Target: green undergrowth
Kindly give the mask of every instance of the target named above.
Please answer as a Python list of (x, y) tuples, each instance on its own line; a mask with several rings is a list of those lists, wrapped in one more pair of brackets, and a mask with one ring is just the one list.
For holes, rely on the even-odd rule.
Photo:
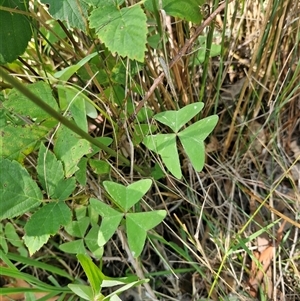
[[(299, 25), (297, 21), (288, 23), (291, 29), (288, 39), (283, 25), (276, 37), (272, 27), (280, 18), (282, 7), (278, 0), (266, 7), (254, 2), (251, 7), (265, 29), (255, 41), (243, 42), (249, 34), (247, 5), (244, 1), (233, 7), (231, 1), (215, 1), (209, 5), (202, 0), (179, 1), (161, 0), (130, 1), (116, 0), (13, 1), (5, 0), (0, 3), (0, 39), (7, 42), (0, 45), (1, 109), (0, 128), (0, 294), (3, 298), (41, 300), (125, 300), (129, 296), (145, 300), (237, 300), (246, 300), (251, 294), (248, 283), (251, 278), (251, 263), (260, 264), (254, 255), (252, 244), (264, 235), (275, 241), (278, 225), (287, 217), (294, 222), (285, 231), (280, 244), (283, 251), (274, 272), (299, 271), (299, 243), (291, 243), (297, 236), (298, 217), (296, 195), (297, 179), (293, 176), (299, 160), (299, 147), (294, 143), (297, 132), (295, 108), (299, 94)], [(270, 295), (260, 282), (256, 297), (265, 300)], [(284, 55), (277, 51), (278, 38), (289, 52)], [(291, 190), (286, 196), (275, 189), (283, 186)], [(263, 202), (253, 206), (253, 193)], [(216, 19), (209, 19), (217, 8), (220, 13)], [(285, 14), (291, 16), (292, 3)], [(204, 24), (201, 32), (196, 31)]]

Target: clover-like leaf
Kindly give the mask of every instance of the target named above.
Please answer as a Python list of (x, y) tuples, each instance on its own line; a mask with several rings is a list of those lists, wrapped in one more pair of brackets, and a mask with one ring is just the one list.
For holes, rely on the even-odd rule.
[(168, 169), (176, 178), (180, 179), (182, 175), (181, 170), (179, 158), (176, 143), (176, 134), (159, 134), (155, 135), (144, 137), (143, 143), (151, 150), (157, 153), (161, 156), (162, 160)]
[(105, 245), (115, 232), (119, 225), (124, 214), (112, 208), (106, 204), (96, 199), (91, 198), (93, 199), (90, 199), (90, 204), (93, 209), (102, 217), (102, 220), (101, 225), (98, 234), (98, 244), (100, 247)]
[(163, 221), (166, 215), (166, 210), (159, 210), (157, 211), (144, 212), (134, 213), (128, 213), (126, 216), (126, 229), (128, 240), (129, 247), (135, 257), (138, 257), (141, 253), (143, 249), (146, 239), (147, 231), (153, 228)]
[(131, 184), (130, 185), (126, 187), (123, 185), (114, 182), (108, 181), (104, 181), (103, 184), (106, 190), (116, 203), (121, 207), (124, 212), (126, 212), (135, 204), (142, 198), (149, 189), (152, 183), (153, 182), (149, 179), (143, 179)]
[(202, 102), (197, 102), (199, 103), (195, 103), (187, 105), (181, 109), (177, 111), (167, 111), (156, 114), (153, 118), (158, 121), (168, 126), (176, 133), (180, 130), (180, 128), (184, 125), (189, 121), (201, 111), (204, 105)]
[(191, 162), (196, 171), (200, 172), (203, 168), (205, 159), (205, 152), (204, 141), (207, 137), (213, 130), (217, 123), (218, 119), (218, 115), (212, 115), (201, 120), (193, 124), (179, 133), (178, 132), (178, 136), (183, 146), (185, 151)]

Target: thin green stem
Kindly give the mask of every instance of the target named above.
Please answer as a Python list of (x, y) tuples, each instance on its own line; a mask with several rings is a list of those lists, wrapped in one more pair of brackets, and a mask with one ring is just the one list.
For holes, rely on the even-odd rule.
[[(85, 139), (94, 145), (98, 147), (104, 151), (108, 154), (119, 159), (123, 163), (128, 166), (130, 166), (130, 161), (123, 156), (119, 154), (115, 151), (97, 140), (84, 131), (75, 124), (63, 116), (43, 101), (43, 100), (28, 89), (21, 83), (12, 76), (7, 73), (1, 66), (0, 69), (0, 75), (5, 81), (9, 83), (34, 103), (62, 124), (84, 139)], [(135, 165), (133, 166), (134, 170), (144, 176), (147, 174), (142, 169)]]

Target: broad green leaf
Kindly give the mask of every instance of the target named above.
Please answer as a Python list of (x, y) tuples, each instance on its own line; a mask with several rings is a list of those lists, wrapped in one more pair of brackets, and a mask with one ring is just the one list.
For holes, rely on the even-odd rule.
[(82, 157), (77, 165), (78, 169), (75, 173), (75, 177), (77, 181), (78, 181), (80, 185), (85, 186), (87, 181), (87, 163), (88, 159), (84, 157), (83, 158)]
[(58, 161), (52, 151), (46, 148), (43, 143), (41, 143), (38, 156), (37, 165), (36, 170), (37, 168), (38, 178), (43, 188), (46, 192), (49, 197), (52, 197), (55, 191), (57, 186), (64, 177), (64, 173), (62, 163)]
[(80, 0), (65, 0), (61, 1), (53, 0), (41, 0), (42, 3), (50, 5), (49, 9), (49, 13), (57, 20), (66, 21), (69, 27), (74, 27), (80, 29), (84, 32), (86, 30), (87, 16), (88, 5), (84, 1)]
[(15, 228), (12, 223), (9, 222), (5, 224), (5, 236), (8, 241), (14, 246), (16, 247), (20, 247), (23, 246), (23, 242), (18, 235), (15, 229)]
[(168, 126), (176, 133), (180, 130), (180, 128), (184, 125), (200, 112), (204, 106), (204, 103), (200, 102), (196, 103), (195, 103), (184, 106), (183, 108), (177, 111), (167, 111), (156, 114), (153, 118), (158, 121)]
[[(96, 139), (103, 144), (107, 146), (108, 146), (112, 143), (113, 139), (109, 137), (97, 137)], [(99, 153), (100, 149), (100, 148), (94, 145), (91, 145), (92, 151), (91, 153), (86, 156), (90, 158), (92, 157), (96, 154)]]
[(108, 181), (104, 181), (103, 184), (106, 190), (113, 199), (124, 211), (124, 212), (128, 212), (129, 209), (141, 199), (149, 189), (152, 183), (153, 182), (149, 179), (143, 179), (131, 184), (130, 185), (126, 187), (120, 184), (114, 182)]
[[(159, 6), (159, 0), (155, 0), (157, 9), (163, 9), (168, 15), (181, 18), (194, 23), (200, 23), (203, 17), (200, 10), (201, 6), (206, 2), (203, 0), (188, 0), (184, 1), (184, 0), (180, 1), (170, 0), (163, 0), (161, 1), (162, 5), (162, 7)], [(153, 0), (146, 0), (145, 3), (145, 7), (149, 10), (154, 11), (153, 4)]]
[(29, 251), (30, 256), (31, 256), (36, 252), (45, 244), (46, 244), (50, 236), (50, 235), (33, 236), (29, 236), (25, 234), (23, 237), (24, 242), (27, 247)]
[(101, 292), (102, 282), (106, 277), (105, 276), (102, 272), (92, 261), (87, 255), (82, 254), (78, 254), (77, 257), (88, 279), (93, 291), (94, 296), (95, 296)]
[(32, 215), (30, 219), (25, 226), (25, 231), (27, 236), (39, 236), (48, 234), (52, 235), (56, 234), (60, 227), (61, 226), (65, 226), (71, 222), (71, 212), (68, 206), (63, 202), (52, 202), (45, 205)]
[[(32, 36), (32, 31), (29, 17), (22, 14), (5, 11), (0, 9), (0, 65), (13, 62), (15, 60), (22, 54), (24, 53), (30, 40)], [(23, 11), (28, 11), (28, 0), (21, 1), (9, 0), (0, 0), (0, 5), (5, 7)]]
[(128, 213), (126, 216), (126, 229), (128, 240), (129, 247), (132, 252), (134, 257), (138, 257), (141, 253), (145, 244), (146, 236), (147, 231), (153, 228), (163, 221), (166, 215), (166, 210), (159, 210), (157, 211), (146, 212), (134, 213)]
[(82, 95), (78, 95), (78, 97), (74, 98), (72, 102), (70, 103), (69, 110), (75, 122), (80, 128), (86, 132), (88, 131), (87, 116), (86, 118), (87, 115), (85, 103), (85, 99), (80, 96)]
[(122, 214), (119, 213), (112, 216), (103, 217), (100, 228), (98, 234), (98, 244), (100, 247), (104, 246), (107, 242), (113, 235), (118, 227), (122, 218), (123, 218), (123, 214)]
[(31, 178), (26, 169), (19, 164), (18, 162), (0, 158), (0, 208), (1, 206), (0, 215), (0, 220), (7, 218), (12, 218), (18, 216), (20, 216), (41, 204), (42, 199), (43, 197), (41, 192), (35, 181)]
[(90, 144), (84, 139), (79, 138), (76, 134), (64, 126), (61, 126), (58, 131), (56, 135), (56, 142), (54, 148), (54, 152), (59, 160), (63, 161), (65, 176), (69, 177), (77, 171), (78, 169), (77, 165), (82, 157), (90, 152), (91, 152)]
[(53, 195), (53, 199), (57, 199), (61, 201), (62, 201), (66, 200), (75, 189), (76, 185), (76, 182), (75, 177), (71, 177), (71, 178), (61, 180), (60, 184), (57, 185)]
[(146, 50), (147, 34), (147, 18), (140, 5), (134, 5), (130, 7), (125, 7), (121, 9), (114, 5), (109, 5), (108, 0), (107, 3), (100, 5), (97, 9), (93, 10), (89, 19), (91, 28), (95, 28), (98, 36), (105, 44), (110, 51), (124, 57), (127, 57), (132, 60), (136, 60), (142, 62), (144, 61), (144, 54)]
[(85, 300), (89, 300), (89, 301), (94, 299), (93, 291), (91, 287), (83, 285), (77, 284), (68, 284), (68, 287), (78, 296)]
[(74, 191), (75, 187), (75, 178), (64, 179), (64, 173), (62, 163), (56, 159), (55, 155), (49, 149), (48, 151), (44, 145), (45, 144), (41, 144), (39, 152), (37, 170), (39, 179), (41, 183), (43, 188), (46, 190), (49, 197), (55, 199), (64, 200)]
[[(202, 64), (205, 60), (206, 55), (207, 51), (206, 42), (207, 44), (206, 37), (207, 36), (201, 36), (198, 38), (199, 44), (199, 49), (197, 52), (197, 54), (195, 60), (196, 64)], [(212, 43), (209, 55), (210, 57), (214, 57), (221, 54), (221, 45), (213, 44)]]
[(119, 213), (121, 212), (115, 210), (101, 201), (92, 198), (91, 200), (90, 198), (90, 204), (98, 213), (102, 218), (101, 225), (98, 234), (98, 244), (100, 247), (105, 245), (115, 232), (119, 225), (123, 217), (123, 213)]
[(47, 133), (48, 133), (48, 129), (42, 126), (28, 125), (20, 126), (7, 125), (0, 130), (0, 157), (14, 159), (20, 162), (24, 160), (25, 156), (29, 154), (34, 151), (39, 142), (40, 139), (44, 138)]
[(193, 124), (179, 133), (178, 132), (178, 136), (183, 146), (185, 151), (191, 162), (196, 171), (201, 171), (204, 165), (205, 155), (204, 141), (207, 137), (214, 129), (218, 121), (218, 115), (212, 115), (201, 120)]
[(99, 247), (98, 242), (98, 237), (99, 227), (100, 226), (97, 225), (93, 226), (85, 237), (84, 239), (85, 243), (88, 248), (93, 254), (95, 256), (100, 259), (101, 257), (102, 259), (104, 249), (103, 247)]
[[(16, 89), (12, 89), (8, 95), (8, 99), (4, 103), (4, 107), (15, 113), (19, 114), (23, 116), (29, 117), (35, 121), (40, 122), (45, 119), (52, 117), (41, 108), (33, 103), (32, 101)], [(57, 111), (58, 111), (58, 106), (56, 101), (53, 96), (51, 87), (44, 82), (40, 81), (26, 86), (30, 91), (37, 95), (47, 104)]]
[(75, 87), (58, 85), (57, 87), (58, 91), (60, 106), (62, 110), (69, 110), (77, 125), (82, 129), (87, 132), (87, 117), (88, 113), (86, 109), (88, 106), (89, 110), (89, 114), (94, 116), (98, 116), (96, 109), (89, 103), (90, 101), (88, 97), (81, 91)]
[(87, 210), (87, 206), (85, 205), (76, 205), (76, 207), (74, 209), (75, 216), (77, 220), (78, 220), (82, 219), (86, 217)]
[(72, 254), (81, 254), (86, 252), (86, 250), (84, 246), (84, 242), (83, 239), (79, 239), (77, 240), (76, 240), (64, 243), (59, 246), (59, 249), (64, 252)]
[(156, 135), (148, 136), (144, 138), (143, 142), (146, 146), (148, 148), (153, 151), (157, 153), (161, 156), (163, 162), (171, 173), (177, 178), (180, 179), (182, 175), (180, 163), (176, 143), (176, 134), (158, 134)]
[(72, 75), (76, 72), (90, 60), (98, 54), (99, 53), (95, 52), (93, 53), (88, 55), (78, 62), (78, 63), (65, 68), (65, 69), (59, 71), (54, 74), (54, 77), (58, 78), (63, 81), (68, 81)]
[(109, 174), (110, 170), (110, 166), (108, 162), (102, 160), (90, 159), (88, 160), (89, 164), (92, 169), (94, 173), (99, 174), (97, 175)]
[(83, 238), (89, 225), (89, 217), (84, 217), (77, 221), (73, 221), (67, 225), (65, 227), (66, 232), (72, 236), (73, 237)]

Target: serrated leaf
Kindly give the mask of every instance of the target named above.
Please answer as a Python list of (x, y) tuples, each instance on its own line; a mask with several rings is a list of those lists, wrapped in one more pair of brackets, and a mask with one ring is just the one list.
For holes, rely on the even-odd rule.
[(63, 201), (67, 199), (71, 194), (74, 190), (76, 186), (76, 182), (75, 177), (71, 177), (71, 178), (61, 180), (60, 184), (56, 186), (56, 188), (53, 195), (53, 199), (57, 199), (61, 201)]
[(135, 213), (128, 213), (126, 216), (126, 229), (128, 240), (129, 247), (132, 252), (134, 257), (138, 257), (141, 253), (143, 249), (145, 243), (147, 231), (153, 228), (163, 221), (166, 215), (166, 210), (160, 210), (158, 211), (145, 212)]
[(56, 135), (56, 142), (54, 148), (54, 152), (59, 160), (63, 161), (65, 176), (69, 177), (73, 174), (78, 170), (77, 164), (83, 156), (91, 152), (90, 144), (84, 139), (79, 138), (76, 134), (64, 126), (61, 126), (58, 131)]
[(108, 49), (112, 52), (117, 53), (121, 56), (142, 62), (144, 61), (144, 54), (146, 50), (147, 34), (147, 22), (146, 16), (142, 9), (138, 4), (130, 7), (125, 7), (121, 9), (114, 5), (105, 4), (94, 10), (93, 11), (89, 19), (91, 28), (95, 28), (100, 40), (104, 42)]
[(126, 0), (85, 0), (85, 2), (89, 4), (94, 6), (107, 5), (111, 5), (118, 6), (122, 5), (125, 1)]
[[(26, 16), (20, 13), (12, 13), (8, 11), (0, 10), (0, 41), (1, 39), (0, 48), (0, 64), (10, 63), (17, 59), (20, 55), (24, 53), (30, 40), (32, 36), (32, 31), (30, 23), (30, 19)], [(28, 5), (28, 0), (21, 1), (7, 0), (2, 0), (0, 5), (5, 7), (23, 11), (27, 11)]]
[(1, 207), (0, 214), (0, 220), (7, 218), (12, 218), (23, 214), (28, 212), (32, 209), (38, 206), (41, 202), (43, 197), (41, 192), (35, 181), (31, 178), (26, 169), (21, 166), (18, 162), (0, 158), (0, 170), (3, 172), (0, 172), (0, 203)]
[(184, 106), (183, 108), (177, 111), (167, 111), (156, 114), (153, 118), (158, 121), (168, 126), (176, 133), (180, 130), (180, 128), (184, 125), (200, 112), (204, 106), (204, 103), (200, 102), (196, 103), (195, 103)]
[(49, 13), (57, 20), (66, 21), (70, 27), (74, 27), (80, 29), (84, 32), (86, 29), (86, 24), (87, 20), (86, 20), (88, 12), (88, 6), (85, 1), (79, 0), (65, 0), (61, 1), (53, 0), (41, 0), (42, 3), (50, 5), (49, 9)]
[(31, 236), (52, 235), (56, 234), (61, 226), (65, 226), (71, 222), (71, 212), (68, 206), (63, 202), (52, 202), (45, 205), (32, 215), (30, 219), (25, 226), (26, 235)]
[(0, 157), (18, 160), (20, 162), (22, 162), (25, 156), (31, 153), (39, 143), (39, 140), (45, 137), (48, 132), (48, 129), (42, 126), (28, 125), (22, 126), (7, 125), (0, 130)]
[(179, 133), (178, 132), (178, 136), (183, 146), (185, 151), (191, 162), (196, 171), (201, 171), (204, 165), (205, 155), (204, 141), (207, 137), (214, 129), (218, 121), (218, 115), (212, 115), (201, 120), (193, 124)]
[[(23, 116), (29, 117), (37, 122), (41, 122), (43, 120), (52, 117), (41, 108), (33, 103), (32, 101), (19, 91), (16, 89), (12, 89), (8, 95), (8, 99), (4, 103), (4, 107), (13, 112), (19, 114)], [(58, 111), (58, 107), (57, 103), (52, 94), (52, 91), (49, 85), (44, 82), (40, 81), (41, 82), (34, 83), (26, 86), (30, 91), (37, 95), (47, 104), (57, 111)]]
[(47, 192), (49, 198), (64, 200), (74, 191), (75, 187), (75, 178), (64, 179), (64, 173), (62, 163), (56, 159), (55, 155), (49, 150), (48, 151), (44, 145), (45, 144), (41, 144), (39, 152), (37, 170), (39, 179), (43, 187)]
[(54, 154), (41, 143), (38, 156), (37, 167), (38, 178), (43, 188), (46, 192), (49, 197), (52, 197), (54, 193), (57, 186), (64, 177), (63, 167), (61, 162), (57, 160)]
[(67, 253), (72, 254), (78, 254), (85, 253), (86, 250), (85, 249), (83, 239), (80, 239), (76, 240), (61, 244), (59, 247), (60, 250)]
[(144, 137), (143, 143), (147, 146), (146, 147), (153, 151), (157, 153), (161, 156), (163, 162), (171, 173), (178, 179), (180, 179), (182, 175), (181, 170), (179, 158), (176, 143), (176, 134), (159, 134), (155, 135)]
[(143, 179), (131, 184), (126, 187), (123, 185), (114, 182), (108, 181), (104, 181), (103, 184), (106, 190), (116, 203), (122, 208), (124, 212), (126, 212), (135, 204), (142, 198), (149, 189), (152, 183), (153, 182), (149, 179)]
[(102, 217), (102, 220), (100, 228), (98, 234), (98, 244), (100, 247), (105, 245), (115, 232), (119, 225), (123, 217), (123, 213), (120, 213), (104, 203), (96, 199), (90, 199), (90, 204), (93, 209)]
[(46, 244), (50, 236), (50, 235), (32, 236), (27, 236), (26, 233), (23, 237), (24, 242), (29, 251), (30, 256), (31, 256), (36, 252), (45, 244)]

